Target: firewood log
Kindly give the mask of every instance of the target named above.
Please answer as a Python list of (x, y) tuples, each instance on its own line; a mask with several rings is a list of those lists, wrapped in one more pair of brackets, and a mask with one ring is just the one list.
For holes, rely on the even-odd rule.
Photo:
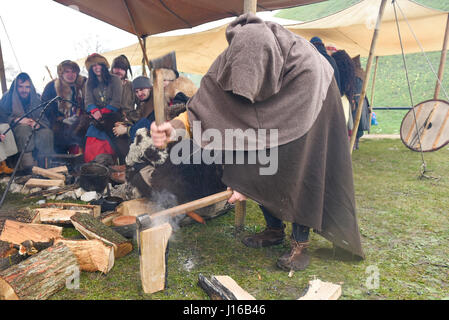
[(0, 300), (43, 300), (65, 287), (68, 280), (79, 267), (76, 257), (68, 247), (63, 244), (57, 244), (34, 255), (27, 259), (0, 272)]
[(62, 238), (62, 227), (55, 226), (30, 223), (23, 223), (11, 220), (6, 220), (3, 229), (2, 233), (0, 235), (0, 240), (9, 242), (18, 245), (27, 240), (30, 240), (34, 242), (48, 242), (53, 239)]
[(199, 275), (199, 284), (202, 289), (209, 295), (212, 300), (256, 300), (255, 298), (239, 286), (231, 277), (227, 276), (212, 276), (210, 281), (200, 273)]
[(114, 253), (116, 258), (122, 257), (131, 252), (133, 248), (130, 240), (128, 240), (118, 233), (113, 230), (109, 227), (105, 225), (99, 220), (86, 213), (77, 213), (71, 217), (72, 223), (77, 230), (87, 239), (98, 239), (102, 241), (106, 244), (114, 247)]
[(70, 225), (72, 224), (70, 219), (75, 213), (80, 212), (89, 214), (92, 212), (88, 209), (80, 210), (70, 210), (55, 208), (38, 208), (34, 210), (38, 211), (39, 218), (39, 222), (47, 224), (57, 224)]
[(81, 270), (83, 271), (92, 272), (99, 271), (106, 274), (110, 271), (114, 264), (114, 250), (112, 246), (105, 245), (102, 241), (96, 239), (90, 240), (74, 240), (58, 239), (55, 244), (62, 243), (69, 247), (76, 256)]
[(66, 177), (62, 174), (58, 173), (42, 168), (34, 166), (32, 169), (32, 173), (46, 178), (58, 180), (66, 180)]

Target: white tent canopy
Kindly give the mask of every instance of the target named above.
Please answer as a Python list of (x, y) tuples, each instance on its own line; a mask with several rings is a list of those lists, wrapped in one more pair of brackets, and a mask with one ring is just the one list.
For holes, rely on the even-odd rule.
[[(326, 43), (333, 43), (339, 49), (344, 49), (352, 56), (359, 54), (363, 57), (368, 55), (381, 0), (364, 0), (346, 9), (326, 17), (309, 22), (290, 25), (284, 25), (287, 29), (307, 39), (318, 36)], [(223, 25), (206, 31), (178, 36), (151, 36), (147, 38), (147, 53), (150, 59), (158, 57), (172, 51), (176, 51), (178, 70), (184, 72), (198, 74), (204, 74), (218, 55), (227, 47), (225, 32), (227, 25)], [(408, 23), (425, 51), (441, 51), (443, 43), (444, 35), (448, 12), (428, 8), (409, 0), (395, 0), (398, 7), (397, 12), (405, 53), (420, 52), (420, 48), (408, 26)], [(401, 52), (392, 1), (387, 2), (376, 48), (376, 56), (400, 54)], [(142, 55), (138, 44), (126, 47), (102, 54), (110, 61), (119, 54), (126, 54), (133, 66), (142, 65)], [(79, 59), (79, 63), (84, 65), (84, 59)]]
[[(352, 56), (359, 54), (363, 56), (368, 56), (371, 42), (380, 6), (381, 0), (364, 0), (344, 10), (320, 19), (288, 27), (288, 29), (308, 39), (318, 35), (325, 43), (334, 43), (338, 49), (344, 49)], [(432, 9), (408, 0), (395, 0), (397, 8), (397, 14), (405, 53), (413, 53), (421, 51), (414, 37), (413, 32), (425, 51), (441, 51), (443, 43), (448, 12)], [(376, 46), (376, 56), (382, 56), (400, 54), (401, 52), (394, 10), (393, 1), (387, 1)], [(408, 23), (413, 31), (409, 29)]]

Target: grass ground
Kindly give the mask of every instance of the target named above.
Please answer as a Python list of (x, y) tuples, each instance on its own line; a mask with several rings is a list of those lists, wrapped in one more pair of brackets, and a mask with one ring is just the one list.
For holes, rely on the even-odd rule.
[[(449, 254), (449, 199), (447, 195), (449, 180), (446, 174), (449, 170), (449, 148), (445, 147), (437, 152), (424, 154), (431, 175), (438, 176), (440, 180), (419, 180), (420, 155), (405, 148), (399, 140), (362, 140), (360, 149), (353, 153), (354, 180), (359, 223), (366, 260), (359, 262), (343, 261), (319, 254), (324, 249), (330, 250), (332, 244), (315, 234), (311, 236), (311, 264), (306, 271), (294, 273), (292, 277), (275, 266), (277, 258), (290, 247), (288, 242), (271, 248), (257, 249), (246, 248), (235, 235), (233, 211), (208, 222), (205, 226), (197, 224), (184, 227), (176, 231), (170, 242), (168, 269), (168, 284), (166, 290), (151, 295), (143, 294), (140, 282), (138, 254), (136, 250), (127, 256), (117, 260), (111, 272), (106, 275), (82, 272), (78, 291), (65, 289), (52, 296), (53, 300), (68, 299), (143, 299), (160, 300), (187, 299), (200, 300), (209, 298), (197, 284), (198, 274), (211, 275), (229, 275), (246, 290), (258, 299), (277, 299), (282, 300), (297, 299), (309, 281), (316, 277), (324, 281), (342, 283), (343, 293), (341, 299), (449, 299), (449, 266), (447, 258)], [(262, 216), (256, 204), (249, 200), (244, 233), (261, 231), (264, 224)], [(368, 289), (367, 284), (374, 284), (371, 272), (377, 268), (379, 272), (379, 288)], [(18, 196), (7, 197), (7, 206), (22, 205)], [(66, 228), (63, 233), (67, 237), (78, 236), (77, 230)]]

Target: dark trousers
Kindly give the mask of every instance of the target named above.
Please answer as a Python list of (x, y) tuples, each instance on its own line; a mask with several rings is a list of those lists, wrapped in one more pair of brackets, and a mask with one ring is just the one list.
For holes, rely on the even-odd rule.
[[(310, 228), (305, 226), (294, 223), (292, 223), (292, 236), (295, 241), (302, 242), (308, 241), (309, 238)], [(263, 213), (267, 226), (278, 229), (283, 227), (283, 221), (273, 216), (265, 207), (261, 206), (260, 207)]]

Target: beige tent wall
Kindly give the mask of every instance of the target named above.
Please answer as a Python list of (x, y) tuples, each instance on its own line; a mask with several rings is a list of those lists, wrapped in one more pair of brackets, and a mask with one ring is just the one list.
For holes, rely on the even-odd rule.
[[(364, 0), (357, 4), (330, 16), (306, 23), (284, 26), (289, 30), (307, 39), (318, 36), (326, 43), (334, 43), (337, 48), (346, 50), (352, 57), (360, 53), (363, 58), (368, 55), (374, 29), (381, 0)], [(204, 74), (216, 58), (227, 46), (225, 35), (227, 24), (207, 31), (179, 36), (151, 36), (147, 38), (147, 53), (150, 59), (155, 58), (174, 50), (176, 54), (179, 71), (196, 74)], [(395, 0), (403, 11), (425, 51), (441, 51), (443, 42), (448, 13), (428, 8), (408, 0)], [(386, 7), (376, 48), (376, 55), (381, 56), (401, 54), (392, 2), (388, 1)], [(140, 66), (142, 62), (142, 54), (138, 43), (131, 46), (102, 54), (111, 62), (118, 55), (125, 54), (134, 66)], [(400, 11), (398, 13), (405, 53), (413, 53), (421, 51)], [(84, 58), (77, 62), (84, 66)]]

